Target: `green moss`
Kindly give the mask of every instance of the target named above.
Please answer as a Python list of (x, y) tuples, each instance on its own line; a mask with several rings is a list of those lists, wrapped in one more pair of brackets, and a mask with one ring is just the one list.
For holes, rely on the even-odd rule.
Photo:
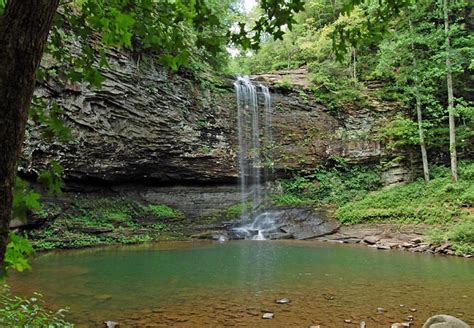
[(166, 205), (162, 204), (154, 205), (156, 204), (150, 204), (147, 206), (147, 210), (154, 215), (159, 218), (176, 219), (183, 219), (185, 214), (181, 211), (177, 209), (172, 208)]
[(310, 199), (306, 199), (303, 197), (293, 194), (274, 194), (271, 198), (272, 204), (276, 206), (283, 206), (294, 207), (306, 205), (314, 203), (314, 201)]
[(222, 214), (225, 219), (232, 219), (237, 218), (246, 212), (251, 210), (252, 208), (252, 203), (250, 202), (246, 202), (244, 203), (239, 203), (231, 206), (224, 210)]
[(77, 248), (115, 244), (125, 244), (138, 243), (156, 240), (165, 240), (186, 239), (184, 220), (185, 216), (181, 211), (162, 204), (145, 204), (129, 199), (105, 197), (96, 197), (85, 195), (77, 198), (70, 207), (66, 209), (59, 215), (55, 215), (51, 222), (40, 229), (27, 232), (26, 236), (36, 249)]

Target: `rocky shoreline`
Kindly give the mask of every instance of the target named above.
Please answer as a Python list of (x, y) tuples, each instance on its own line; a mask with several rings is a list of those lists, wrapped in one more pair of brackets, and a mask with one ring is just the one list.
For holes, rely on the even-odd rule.
[[(439, 244), (431, 243), (423, 237), (432, 226), (420, 224), (403, 224), (389, 223), (377, 224), (359, 224), (347, 226), (341, 226), (337, 232), (312, 239), (327, 242), (350, 244), (361, 244), (373, 248), (381, 250), (397, 250), (433, 254), (442, 254), (446, 255), (457, 256), (450, 243), (446, 242)], [(462, 255), (466, 258), (473, 258), (472, 254)]]

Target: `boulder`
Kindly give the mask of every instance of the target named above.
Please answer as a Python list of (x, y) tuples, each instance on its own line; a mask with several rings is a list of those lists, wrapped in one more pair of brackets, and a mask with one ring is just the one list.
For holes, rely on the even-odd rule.
[(429, 318), (424, 324), (422, 328), (470, 328), (470, 326), (461, 320), (455, 317), (449, 315), (445, 315), (441, 314), (443, 315), (436, 315)]

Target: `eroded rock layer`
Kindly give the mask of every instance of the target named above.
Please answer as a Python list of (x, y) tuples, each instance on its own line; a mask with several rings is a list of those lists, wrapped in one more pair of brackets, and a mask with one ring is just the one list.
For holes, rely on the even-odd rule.
[[(65, 180), (88, 181), (101, 181), (116, 183), (135, 181), (172, 182), (235, 182), (238, 176), (237, 154), (238, 150), (236, 127), (236, 102), (231, 79), (222, 79), (219, 83), (201, 80), (189, 75), (171, 73), (150, 65), (139, 65), (128, 56), (120, 52), (110, 53), (110, 68), (102, 72), (106, 79), (100, 90), (84, 84), (69, 85), (52, 78), (39, 86), (36, 94), (49, 99), (55, 99), (64, 109), (65, 121), (72, 131), (72, 139), (67, 142), (49, 142), (41, 138), (41, 127), (31, 125), (28, 132), (21, 169), (25, 173), (36, 173), (47, 165), (50, 160), (57, 160), (64, 167)], [(337, 114), (329, 111), (310, 93), (298, 88), (290, 90), (276, 87), (271, 79), (261, 78), (262, 82), (270, 86), (272, 91), (272, 129), (274, 140), (271, 151), (277, 170), (314, 168), (334, 155), (345, 157), (348, 161), (361, 163), (377, 161), (383, 153), (381, 145), (370, 136), (374, 128), (381, 123), (381, 114), (392, 110), (383, 106), (341, 110)]]

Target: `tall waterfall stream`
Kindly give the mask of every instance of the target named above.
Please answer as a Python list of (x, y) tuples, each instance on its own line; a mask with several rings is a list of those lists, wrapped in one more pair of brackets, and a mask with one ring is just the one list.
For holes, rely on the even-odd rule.
[(239, 150), (240, 181), (242, 209), (242, 224), (233, 229), (234, 234), (240, 238), (259, 240), (267, 239), (267, 235), (275, 229), (275, 222), (278, 217), (278, 211), (262, 211), (268, 201), (273, 162), (270, 153), (272, 143), (271, 122), (271, 97), (268, 87), (261, 85), (255, 86), (248, 76), (238, 77), (234, 84), (236, 95)]

